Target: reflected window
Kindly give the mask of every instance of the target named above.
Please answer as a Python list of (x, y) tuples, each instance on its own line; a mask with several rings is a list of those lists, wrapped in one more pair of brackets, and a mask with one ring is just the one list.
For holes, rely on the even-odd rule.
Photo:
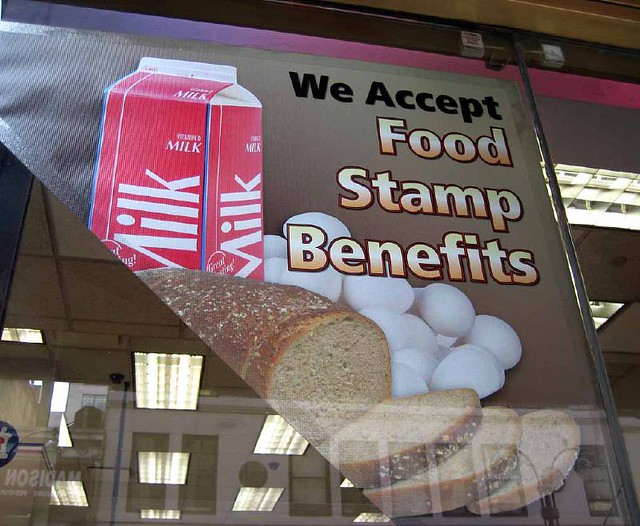
[(330, 467), (326, 460), (315, 450), (308, 449), (304, 455), (290, 457), (289, 470), (289, 507), (291, 516), (331, 516), (331, 508)]
[(607, 464), (605, 454), (605, 450), (603, 446), (588, 446), (581, 446), (575, 469), (582, 479), (584, 484), (585, 492), (589, 508), (589, 512), (592, 517), (600, 517), (617, 516), (618, 512), (614, 494), (610, 479), (607, 470)]
[(180, 508), (183, 514), (216, 514), (217, 493), (216, 489), (218, 460), (218, 436), (184, 435), (182, 439), (182, 451), (190, 454), (191, 458), (186, 485), (180, 487), (179, 492)]
[(148, 484), (141, 482), (141, 475), (139, 471), (139, 453), (152, 451), (157, 452), (167, 452), (169, 445), (169, 435), (157, 433), (133, 433), (132, 440), (128, 490), (127, 499), (127, 511), (139, 513), (143, 509), (166, 509), (165, 503), (167, 486), (163, 484)]
[(86, 394), (82, 396), (82, 407), (93, 407), (102, 411), (106, 411), (107, 401), (107, 395), (100, 395)]

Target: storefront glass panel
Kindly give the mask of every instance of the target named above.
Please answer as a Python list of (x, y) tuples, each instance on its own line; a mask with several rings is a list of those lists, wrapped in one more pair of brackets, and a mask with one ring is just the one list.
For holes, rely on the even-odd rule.
[[(3, 335), (1, 375), (16, 402), (2, 414), (4, 444), (20, 443), (1, 470), (4, 521), (19, 524), (135, 524), (156, 520), (184, 524), (322, 524), (393, 521), (410, 524), (632, 524), (618, 466), (626, 460), (613, 444), (599, 379), (585, 335), (566, 256), (548, 194), (529, 108), (509, 35), (469, 33), (411, 22), (388, 24), (394, 35), (424, 35), (418, 50), (13, 1), (1, 26), (0, 138), (42, 183), (34, 188)], [(262, 126), (241, 137), (261, 116)]]
[[(637, 53), (539, 38), (529, 37), (521, 40), (530, 70), (530, 76), (561, 194), (578, 256), (583, 265), (583, 274), (587, 292), (592, 308), (604, 359), (637, 487), (638, 474), (637, 445), (638, 376), (636, 353), (638, 283), (636, 277), (639, 224), (637, 218), (638, 175), (640, 164), (634, 143), (640, 119), (638, 100)], [(544, 46), (560, 51), (560, 61), (553, 63), (544, 60)], [(559, 79), (566, 79), (564, 91), (554, 87)]]

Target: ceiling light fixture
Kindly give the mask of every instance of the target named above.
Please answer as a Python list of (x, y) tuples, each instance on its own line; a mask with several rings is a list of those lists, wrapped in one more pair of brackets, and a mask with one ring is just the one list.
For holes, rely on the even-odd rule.
[(360, 522), (379, 523), (383, 523), (390, 522), (390, 518), (385, 515), (381, 513), (360, 513), (352, 522)]
[(136, 408), (163, 409), (196, 410), (204, 357), (197, 355), (148, 353), (136, 353), (134, 355), (134, 364), (136, 388)]
[(138, 452), (138, 464), (139, 482), (146, 484), (169, 484), (182, 485), (186, 484), (190, 453), (172, 452)]
[(62, 506), (85, 507), (89, 506), (84, 487), (82, 481), (55, 481), (52, 487), (50, 502), (50, 505)]
[(570, 224), (640, 230), (640, 174), (557, 164), (555, 169), (568, 220)]
[(344, 479), (340, 485), (339, 487), (342, 488), (354, 488), (354, 485), (349, 479), (345, 478)]
[(241, 487), (235, 500), (233, 507), (233, 511), (272, 511), (284, 490), (284, 488), (276, 488), (264, 487), (260, 488), (248, 487)]
[(66, 412), (67, 404), (68, 400), (70, 383), (66, 382), (54, 382), (50, 406), (50, 413), (62, 413)]
[(617, 303), (597, 301), (589, 301), (594, 322), (596, 329), (598, 328), (608, 321), (612, 316), (625, 305), (622, 303)]
[(71, 438), (64, 413), (61, 416), (58, 437), (58, 447), (63, 448), (72, 448), (73, 444)]
[(264, 422), (261, 432), (254, 449), (254, 453), (259, 454), (303, 455), (308, 446), (308, 442), (291, 426), (279, 415), (267, 415)]
[(141, 509), (140, 513), (142, 519), (154, 519), (175, 520), (179, 520), (181, 517), (181, 510), (154, 509)]
[(39, 344), (43, 344), (44, 342), (42, 331), (38, 329), (20, 328), (3, 328), (1, 341), (12, 342)]

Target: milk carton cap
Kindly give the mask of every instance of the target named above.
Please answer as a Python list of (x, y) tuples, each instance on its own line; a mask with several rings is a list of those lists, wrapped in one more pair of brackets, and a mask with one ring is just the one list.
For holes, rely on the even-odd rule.
[(222, 82), (237, 83), (237, 75), (235, 67), (226, 65), (217, 65), (206, 63), (195, 62), (147, 57), (143, 57), (140, 62), (138, 68), (139, 71), (151, 71), (164, 74), (212, 80)]

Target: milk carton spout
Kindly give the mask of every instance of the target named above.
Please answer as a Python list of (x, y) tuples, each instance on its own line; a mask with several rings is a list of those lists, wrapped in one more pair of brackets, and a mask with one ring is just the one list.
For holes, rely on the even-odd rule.
[(137, 70), (177, 76), (210, 80), (229, 83), (233, 84), (237, 83), (237, 71), (235, 67), (226, 65), (217, 65), (205, 63), (183, 61), (177, 60), (148, 57), (143, 57), (140, 62)]

